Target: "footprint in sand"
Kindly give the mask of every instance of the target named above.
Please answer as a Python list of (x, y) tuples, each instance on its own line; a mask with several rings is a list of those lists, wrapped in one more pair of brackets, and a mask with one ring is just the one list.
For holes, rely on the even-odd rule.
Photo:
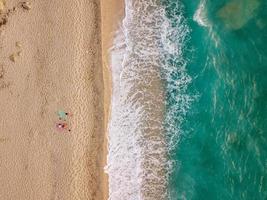
[(6, 8), (6, 1), (4, 0), (0, 0), (0, 27), (7, 24), (8, 20), (8, 18), (10, 15), (15, 13), (17, 9), (22, 9), (28, 11), (31, 9), (31, 4), (28, 2), (27, 1), (21, 2), (18, 3), (17, 6), (15, 6), (10, 9)]
[(0, 65), (0, 79), (3, 79), (4, 77), (5, 72), (3, 67), (4, 66)]
[(8, 139), (10, 138), (0, 138), (0, 143), (4, 143), (10, 140)]
[(10, 83), (6, 83), (4, 80), (5, 71), (3, 65), (0, 65), (0, 90), (7, 88), (10, 86)]

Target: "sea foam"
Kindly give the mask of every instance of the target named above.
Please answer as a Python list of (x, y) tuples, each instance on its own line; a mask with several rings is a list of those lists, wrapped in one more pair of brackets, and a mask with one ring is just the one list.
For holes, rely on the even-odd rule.
[[(185, 35), (189, 33), (182, 16), (176, 16), (173, 23), (167, 18), (165, 7), (156, 0), (126, 0), (125, 5), (125, 16), (123, 23), (114, 40), (114, 45), (111, 51), (111, 65), (113, 89), (112, 95), (111, 114), (109, 125), (108, 150), (108, 158), (107, 165), (105, 169), (109, 176), (109, 200), (141, 200), (145, 199), (150, 200), (159, 200), (168, 198), (168, 178), (172, 163), (168, 158), (168, 154), (174, 137), (169, 137), (166, 132), (175, 125), (175, 121), (170, 120), (169, 128), (166, 128), (166, 119), (176, 113), (172, 111), (170, 113), (166, 107), (166, 95), (165, 88), (174, 87), (178, 90), (183, 89), (190, 82), (190, 78), (184, 73), (185, 69), (185, 62), (182, 58), (182, 54), (185, 41)], [(180, 99), (186, 99), (181, 94), (174, 95), (175, 101), (185, 103)], [(173, 80), (172, 74), (176, 73), (184, 76), (177, 80)], [(170, 65), (169, 61), (173, 56), (179, 65)], [(173, 108), (177, 111), (181, 111), (182, 105)]]
[(206, 4), (206, 0), (201, 0), (197, 9), (193, 17), (194, 21), (195, 21), (200, 25), (205, 27), (209, 27), (210, 25), (210, 21), (209, 23), (208, 19), (206, 15), (207, 15), (205, 8)]

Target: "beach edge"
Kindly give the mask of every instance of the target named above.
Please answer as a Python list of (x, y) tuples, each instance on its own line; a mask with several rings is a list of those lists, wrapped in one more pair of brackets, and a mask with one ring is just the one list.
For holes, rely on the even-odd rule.
[[(102, 47), (102, 63), (104, 91), (104, 122), (105, 136), (103, 145), (104, 153), (103, 168), (107, 165), (108, 145), (108, 125), (110, 117), (111, 109), (112, 84), (112, 76), (110, 58), (110, 49), (113, 45), (113, 39), (114, 41), (115, 34), (121, 24), (124, 17), (124, 13), (125, 5), (124, 0), (100, 0), (101, 18), (101, 35), (102, 41), (101, 39)], [(104, 173), (103, 179), (103, 192), (104, 190), (103, 198), (107, 200), (109, 197), (109, 189), (108, 174)]]

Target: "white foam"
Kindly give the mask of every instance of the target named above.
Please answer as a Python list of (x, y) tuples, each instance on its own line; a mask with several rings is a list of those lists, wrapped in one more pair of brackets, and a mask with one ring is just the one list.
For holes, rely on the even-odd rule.
[[(171, 145), (168, 144), (163, 126), (164, 98), (164, 93), (158, 80), (165, 81), (171, 78), (171, 74), (177, 70), (183, 72), (181, 80), (174, 83), (174, 87), (183, 90), (190, 80), (185, 75), (185, 62), (182, 58), (184, 40), (188, 30), (183, 23), (183, 19), (177, 16), (177, 22), (180, 28), (172, 27), (170, 21), (164, 16), (166, 15), (164, 7), (158, 4), (156, 0), (126, 0), (125, 5), (125, 11), (126, 15), (121, 28), (117, 33), (111, 53), (111, 58), (113, 86), (111, 113), (111, 117), (109, 125), (108, 150), (108, 162), (105, 169), (109, 176), (109, 200), (140, 200), (147, 199), (156, 200), (166, 199), (168, 195), (167, 187), (168, 173), (170, 169), (171, 161), (167, 161), (167, 154)], [(181, 60), (181, 65), (180, 69), (170, 66), (164, 62), (170, 56), (174, 56)], [(182, 93), (175, 98), (185, 99)], [(180, 102), (184, 103), (182, 99)]]
[(205, 27), (209, 27), (210, 25), (209, 21), (206, 15), (207, 15), (205, 8), (206, 2), (206, 0), (202, 0), (199, 5), (198, 8), (193, 17), (194, 21), (195, 21), (200, 25)]
[(213, 26), (212, 22), (208, 19), (207, 12), (206, 3), (207, 5), (207, 0), (201, 0), (197, 9), (193, 17), (193, 20), (197, 22), (200, 26), (206, 27), (209, 33), (209, 37), (214, 41), (215, 47), (218, 47), (220, 42), (220, 40), (213, 27)]

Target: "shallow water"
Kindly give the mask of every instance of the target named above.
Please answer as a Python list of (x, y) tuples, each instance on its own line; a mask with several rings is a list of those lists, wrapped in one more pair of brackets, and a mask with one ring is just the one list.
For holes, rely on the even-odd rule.
[(153, 200), (163, 200), (167, 198), (168, 173), (170, 164), (167, 156), (168, 148), (163, 129), (163, 121), (165, 106), (163, 85), (163, 81), (173, 69), (165, 60), (175, 53), (179, 58), (179, 42), (171, 42), (169, 36), (176, 35), (183, 32), (184, 28), (176, 26), (177, 30), (170, 26), (170, 21), (166, 17), (164, 7), (156, 0), (127, 0), (125, 6), (126, 16), (114, 42), (114, 46), (111, 51), (113, 87), (111, 117), (109, 125), (109, 147), (108, 160), (106, 171), (109, 175), (109, 199), (113, 200), (136, 200), (140, 199)]

